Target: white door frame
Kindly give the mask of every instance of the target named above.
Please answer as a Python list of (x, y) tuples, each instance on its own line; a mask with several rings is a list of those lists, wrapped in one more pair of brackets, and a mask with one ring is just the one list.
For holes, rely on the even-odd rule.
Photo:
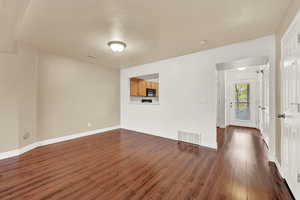
[[(228, 124), (231, 125), (246, 127), (254, 128), (258, 128), (258, 105), (257, 105), (259, 93), (258, 86), (258, 81), (254, 79), (241, 79), (239, 80), (235, 80), (228, 82), (228, 91), (227, 95), (228, 101), (227, 105), (228, 113)], [(249, 83), (250, 85), (250, 94), (250, 116), (253, 117), (251, 121), (236, 120), (232, 120), (233, 111), (231, 103), (232, 99), (231, 98), (231, 90), (233, 86), (234, 85), (238, 83)], [(253, 96), (254, 94), (254, 98)]]
[(259, 98), (258, 107), (259, 111), (258, 126), (264, 139), (267, 146), (269, 147), (270, 137), (270, 91), (269, 87), (270, 79), (270, 65), (269, 63), (265, 65), (262, 65), (259, 71), (258, 70), (259, 78)]

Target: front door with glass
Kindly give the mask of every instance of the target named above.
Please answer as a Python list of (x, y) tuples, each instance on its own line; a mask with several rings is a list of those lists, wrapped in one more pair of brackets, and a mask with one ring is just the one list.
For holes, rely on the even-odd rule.
[(251, 80), (246, 80), (248, 81), (244, 81), (232, 82), (230, 85), (230, 93), (229, 112), (229, 124), (231, 125), (247, 127), (252, 127), (256, 128), (257, 126), (257, 113), (255, 112), (256, 106), (256, 94), (257, 90), (256, 86), (257, 86), (256, 82)]

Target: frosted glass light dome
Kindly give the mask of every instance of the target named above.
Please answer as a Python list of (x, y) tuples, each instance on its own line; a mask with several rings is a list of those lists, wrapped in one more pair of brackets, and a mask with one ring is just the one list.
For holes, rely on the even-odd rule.
[(110, 41), (108, 44), (108, 45), (111, 49), (113, 52), (123, 52), (125, 50), (126, 46), (127, 45), (123, 42), (119, 41)]

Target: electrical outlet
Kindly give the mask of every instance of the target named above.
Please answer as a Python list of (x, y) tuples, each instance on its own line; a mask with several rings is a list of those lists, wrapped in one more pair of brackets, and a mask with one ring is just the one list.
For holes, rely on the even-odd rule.
[(300, 173), (298, 173), (297, 178), (297, 182), (300, 183)]
[(25, 140), (29, 138), (30, 136), (30, 132), (26, 132), (23, 136), (24, 141)]
[(92, 125), (89, 121), (87, 125), (89, 127), (91, 127)]

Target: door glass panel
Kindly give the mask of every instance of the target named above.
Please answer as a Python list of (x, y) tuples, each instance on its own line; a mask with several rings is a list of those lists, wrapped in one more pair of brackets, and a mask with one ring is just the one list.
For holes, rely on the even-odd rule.
[(235, 84), (235, 98), (236, 102), (235, 107), (235, 115), (237, 120), (250, 120), (250, 84), (248, 83), (239, 83)]

